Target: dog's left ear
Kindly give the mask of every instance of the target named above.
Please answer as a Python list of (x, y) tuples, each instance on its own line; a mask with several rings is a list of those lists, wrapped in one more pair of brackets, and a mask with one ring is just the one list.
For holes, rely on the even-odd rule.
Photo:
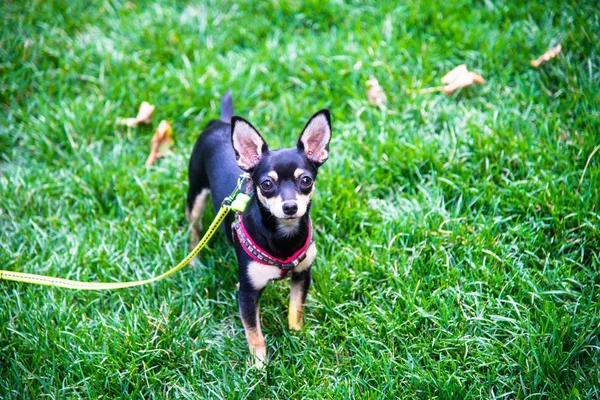
[(331, 130), (330, 113), (328, 109), (323, 109), (314, 114), (308, 122), (303, 131), (298, 141), (297, 146), (299, 150), (304, 151), (308, 159), (315, 163), (318, 168), (329, 158), (329, 144), (331, 137)]

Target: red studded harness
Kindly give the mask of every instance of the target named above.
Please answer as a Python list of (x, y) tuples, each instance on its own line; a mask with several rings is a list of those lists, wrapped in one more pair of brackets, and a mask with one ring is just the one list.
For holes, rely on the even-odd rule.
[(243, 223), (243, 215), (237, 211), (232, 227), (235, 232), (242, 247), (249, 257), (258, 262), (280, 268), (281, 272), (281, 278), (285, 277), (291, 272), (306, 258), (309, 247), (314, 242), (314, 238), (311, 221), (309, 218), (309, 232), (307, 236), (306, 241), (302, 248), (297, 251), (294, 255), (284, 260), (279, 259), (269, 254), (261, 248), (252, 240)]

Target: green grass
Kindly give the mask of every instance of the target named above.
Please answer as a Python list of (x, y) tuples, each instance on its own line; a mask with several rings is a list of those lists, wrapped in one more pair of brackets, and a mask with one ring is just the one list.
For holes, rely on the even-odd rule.
[[(219, 95), (232, 87), (237, 112), (257, 125), (272, 147), (292, 145), (308, 117), (321, 107), (331, 107), (334, 131), (329, 162), (322, 168), (313, 210), (319, 248), (303, 331), (294, 334), (287, 330), (287, 282), (270, 284), (261, 299), (262, 323), (271, 359), (265, 374), (251, 367), (237, 307), (235, 257), (220, 234), (195, 265), (158, 284), (99, 294), (0, 282), (0, 398), (421, 398), (585, 399), (600, 398), (600, 151), (591, 159), (579, 187), (587, 159), (600, 141), (600, 24), (596, 2), (546, 2), (532, 3), (449, 0), (346, 4), (340, 1), (240, 2), (227, 0), (193, 4), (165, 1), (4, 1), (0, 8), (0, 268), (76, 279), (111, 281), (151, 277), (181, 260), (187, 252), (188, 232), (184, 214), (187, 162), (195, 138), (209, 119), (217, 117)], [(460, 62), (483, 75), (488, 84), (463, 90), (452, 96), (417, 91), (439, 85), (439, 77)], [(174, 122), (175, 152), (149, 169), (144, 166), (153, 129), (161, 118)], [(115, 124), (118, 117), (133, 116), (144, 99), (157, 106), (153, 125), (129, 129)], [(367, 104), (365, 82), (373, 74), (389, 95), (385, 112)], [(536, 70), (528, 62), (559, 41), (565, 53)]]

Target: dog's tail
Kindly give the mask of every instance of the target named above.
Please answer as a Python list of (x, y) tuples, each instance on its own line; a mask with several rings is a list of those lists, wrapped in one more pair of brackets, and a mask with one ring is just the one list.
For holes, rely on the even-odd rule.
[(223, 96), (221, 99), (221, 116), (220, 118), (223, 122), (230, 123), (234, 113), (233, 101), (232, 96), (230, 88)]

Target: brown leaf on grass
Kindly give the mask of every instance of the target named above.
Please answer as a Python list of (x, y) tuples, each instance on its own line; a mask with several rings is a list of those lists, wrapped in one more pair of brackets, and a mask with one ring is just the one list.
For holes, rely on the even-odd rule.
[(149, 166), (153, 165), (156, 159), (163, 156), (173, 143), (171, 123), (165, 120), (162, 120), (157, 128), (155, 133), (151, 141), (151, 150), (148, 158), (146, 161), (146, 165)]
[(453, 69), (441, 78), (442, 83), (446, 84), (443, 90), (446, 94), (451, 95), (455, 91), (460, 88), (466, 87), (472, 85), (473, 83), (484, 84), (485, 82), (483, 77), (473, 72), (468, 70), (465, 64), (461, 64)]
[(155, 106), (152, 105), (145, 101), (141, 103), (137, 116), (135, 118), (131, 118), (121, 119), (119, 122), (120, 124), (125, 125), (132, 127), (136, 126), (140, 123), (149, 123), (151, 119)]
[(377, 106), (380, 108), (384, 108), (384, 104), (382, 104), (388, 100), (383, 89), (379, 84), (378, 80), (374, 77), (372, 77), (365, 83), (369, 88), (367, 94), (369, 103)]
[(552, 48), (545, 53), (537, 59), (530, 62), (531, 66), (536, 68), (544, 62), (549, 60), (555, 57), (561, 52), (562, 48), (561, 44), (558, 44), (558, 45)]

